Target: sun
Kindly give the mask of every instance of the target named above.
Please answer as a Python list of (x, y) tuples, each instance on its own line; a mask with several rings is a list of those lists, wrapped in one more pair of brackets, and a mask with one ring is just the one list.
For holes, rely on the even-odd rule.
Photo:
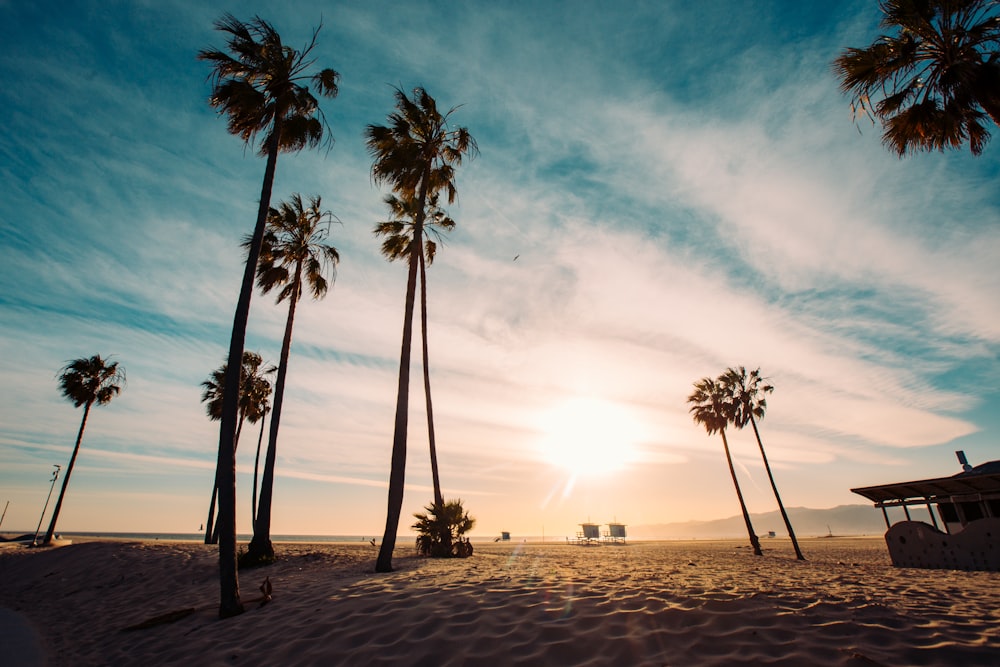
[(624, 406), (601, 398), (585, 397), (576, 397), (556, 405), (542, 416), (539, 447), (542, 458), (549, 464), (565, 469), (575, 476), (597, 476), (621, 470), (636, 459), (638, 430), (636, 416)]

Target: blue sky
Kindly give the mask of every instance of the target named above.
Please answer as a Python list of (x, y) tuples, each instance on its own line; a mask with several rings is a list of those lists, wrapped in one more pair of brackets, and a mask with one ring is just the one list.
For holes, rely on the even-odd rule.
[[(208, 68), (194, 58), (200, 48), (225, 44), (211, 26), (224, 11), (271, 20), (288, 44), (302, 46), (322, 19), (316, 61), (342, 73), (341, 95), (321, 104), (336, 140), (332, 149), (281, 156), (273, 200), (317, 194), (341, 221), (330, 237), (342, 259), (336, 283), (322, 302), (303, 301), (298, 311), (279, 447), (274, 533), (376, 534), (384, 522), (406, 267), (383, 261), (371, 228), (385, 217), (381, 190), (371, 183), (362, 130), (393, 110), (392, 86), (423, 86), (477, 138), (482, 153), (458, 171), (459, 202), (448, 209), (457, 224), (429, 271), (431, 369), (442, 480), (447, 497), (462, 496), (484, 534), (571, 534), (584, 519), (642, 524), (731, 516), (738, 510), (719, 441), (691, 422), (685, 401), (694, 381), (734, 365), (760, 367), (776, 386), (761, 431), (787, 506), (821, 507), (864, 501), (848, 488), (958, 472), (953, 450), (964, 448), (973, 464), (997, 458), (1000, 423), (1000, 209), (998, 147), (898, 159), (881, 147), (879, 129), (853, 119), (828, 65), (844, 46), (866, 46), (876, 34), (875, 3), (568, 3), (297, 3), (290, 12), (283, 3), (80, 2), (61, 9), (0, 0), (0, 171), (6, 192), (0, 199), (0, 502), (12, 501), (3, 528), (34, 528), (53, 464), (67, 464), (81, 414), (58, 395), (55, 373), (71, 358), (112, 354), (128, 371), (128, 386), (117, 401), (93, 413), (59, 525), (62, 530), (193, 531), (204, 520), (214, 467), (218, 427), (204, 416), (199, 385), (225, 354), (241, 273), (240, 239), (252, 228), (264, 165), (206, 104)], [(406, 517), (431, 497), (422, 391), (413, 383)], [(749, 507), (760, 512), (775, 509), (751, 431), (729, 435)], [(285, 311), (269, 297), (254, 296), (247, 346), (271, 360), (278, 358)], [(240, 530), (248, 530), (254, 430), (249, 426), (238, 453)]]

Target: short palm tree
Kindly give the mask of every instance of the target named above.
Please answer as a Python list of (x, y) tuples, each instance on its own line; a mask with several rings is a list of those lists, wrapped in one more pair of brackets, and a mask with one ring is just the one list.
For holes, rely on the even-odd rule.
[(883, 143), (900, 156), (918, 150), (941, 150), (959, 147), (967, 142), (973, 154), (979, 155), (991, 136), (984, 123), (1000, 124), (1000, 6), (993, 0), (880, 0), (881, 27), (890, 33), (882, 35), (866, 48), (846, 48), (833, 64), (842, 91), (853, 96), (852, 106), (855, 110), (872, 116), (884, 126)]
[[(263, 429), (264, 417), (269, 409), (268, 404), (272, 389), (267, 376), (272, 375), (277, 368), (273, 366), (263, 367), (263, 359), (258, 353), (243, 351), (240, 384), (238, 423), (234, 441), (234, 451), (238, 446), (244, 420), (253, 424), (260, 421)], [(227, 365), (224, 361), (221, 366), (212, 372), (208, 380), (201, 383), (204, 388), (201, 401), (205, 404), (207, 414), (212, 421), (221, 420)], [(205, 534), (205, 544), (214, 544), (219, 540), (214, 519), (219, 473), (217, 469), (213, 487)], [(258, 441), (258, 455), (260, 443)]]
[(745, 504), (735, 471), (725, 432), (726, 426), (731, 419), (734, 408), (729, 396), (721, 382), (705, 377), (694, 384), (695, 390), (686, 400), (691, 406), (689, 410), (693, 415), (693, 420), (703, 426), (709, 435), (719, 432), (722, 437), (726, 458), (753, 550), (755, 555), (762, 555), (759, 540), (753, 528), (748, 510)]
[(215, 49), (202, 50), (197, 57), (212, 64), (210, 79), (213, 90), (208, 102), (228, 119), (228, 130), (251, 146), (263, 134), (258, 151), (267, 158), (257, 217), (249, 248), (232, 330), (228, 360), (228, 389), (224, 395), (218, 454), (220, 523), (220, 618), (242, 613), (237, 574), (235, 464), (234, 444), (238, 418), (238, 361), (242, 357), (254, 280), (269, 209), (278, 153), (295, 151), (322, 143), (326, 124), (318, 103), (307, 85), (310, 81), (321, 95), (333, 98), (338, 92), (339, 73), (326, 68), (313, 75), (307, 74), (315, 62), (311, 55), (319, 29), (314, 32), (311, 41), (300, 51), (285, 45), (272, 25), (259, 17), (244, 23), (227, 13), (215, 23), (215, 28), (227, 35), (228, 52)]
[[(427, 334), (427, 296), (425, 264), (432, 264), (436, 255), (437, 245), (441, 232), (451, 231), (456, 224), (437, 203), (439, 197), (435, 194), (429, 198), (424, 217), (423, 229), (426, 235), (424, 242), (424, 252), (419, 253), (419, 279), (421, 290), (421, 330), (424, 384), (430, 450), (434, 503), (440, 506), (443, 502), (437, 459), (430, 384), (429, 361)], [(385, 200), (392, 216), (391, 220), (378, 223), (374, 231), (375, 235), (383, 237), (382, 254), (390, 261), (402, 259), (408, 261), (413, 258), (409, 248), (413, 241), (417, 216), (414, 202), (389, 195)]]
[(112, 362), (108, 359), (102, 359), (99, 354), (88, 358), (80, 358), (69, 363), (60, 370), (59, 381), (61, 394), (77, 407), (84, 407), (81, 423), (73, 450), (43, 544), (51, 544), (68, 485), (79, 451), (90, 410), (93, 405), (106, 405), (119, 394), (125, 383), (125, 368), (120, 368), (118, 362)]
[(736, 368), (730, 368), (721, 376), (720, 381), (730, 396), (733, 406), (731, 423), (741, 430), (748, 422), (752, 425), (770, 483), (782, 517), (798, 560), (805, 560), (798, 543), (792, 526), (781, 499), (762, 442), (756, 420), (762, 419), (766, 411), (766, 394), (773, 392), (774, 387), (766, 382), (762, 376), (759, 368), (747, 373), (746, 367), (740, 366)]
[(441, 192), (446, 192), (448, 203), (453, 203), (457, 195), (454, 179), (456, 166), (461, 164), (463, 157), (477, 153), (476, 142), (465, 127), (450, 129), (448, 121), (455, 108), (441, 115), (434, 100), (423, 88), (416, 88), (411, 99), (400, 89), (395, 89), (396, 110), (388, 116), (389, 125), (368, 125), (365, 133), (368, 150), (373, 159), (372, 176), (376, 183), (389, 183), (401, 202), (411, 202), (413, 228), (409, 248), (408, 272), (401, 353), (385, 531), (376, 564), (376, 572), (392, 571), (392, 558), (402, 506), (405, 476), (409, 373), (412, 332), (412, 318), (428, 200)]
[(333, 215), (322, 209), (321, 198), (315, 195), (305, 204), (297, 192), (289, 200), (270, 210), (257, 273), (257, 285), (265, 295), (278, 288), (276, 302), (288, 301), (288, 311), (279, 362), (270, 421), (269, 434), (253, 536), (244, 559), (247, 564), (273, 561), (274, 553), (270, 533), (274, 475), (277, 443), (296, 307), (306, 288), (316, 300), (323, 298), (335, 276), (339, 255), (335, 247), (326, 244)]
[(437, 503), (425, 507), (426, 513), (414, 513), (417, 522), (411, 527), (419, 533), (416, 542), (417, 549), (421, 556), (440, 557), (466, 557), (471, 555), (471, 547), (462, 537), (475, 526), (475, 519), (466, 512), (460, 499)]

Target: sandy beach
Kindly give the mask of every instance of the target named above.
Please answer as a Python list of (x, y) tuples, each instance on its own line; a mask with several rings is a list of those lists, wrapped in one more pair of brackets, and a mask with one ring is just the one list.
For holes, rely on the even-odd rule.
[[(217, 550), (197, 543), (89, 541), (49, 550), (30, 550), (11, 544), (0, 545), (0, 607), (18, 613), (36, 632), (43, 665), (481, 665), (526, 664), (577, 665), (1000, 665), (1000, 573), (893, 569), (881, 538), (834, 538), (802, 541), (808, 562), (797, 562), (787, 541), (767, 540), (764, 557), (756, 558), (738, 542), (656, 542), (586, 548), (562, 544), (481, 544), (470, 560), (433, 560), (414, 557), (408, 547), (398, 549), (393, 574), (374, 574), (375, 548), (365, 544), (281, 544), (278, 564), (240, 573), (244, 601), (261, 596), (258, 588), (267, 576), (273, 587), (273, 600), (264, 606), (249, 601), (245, 615), (223, 621), (217, 620)], [(169, 613), (171, 621), (125, 630)]]

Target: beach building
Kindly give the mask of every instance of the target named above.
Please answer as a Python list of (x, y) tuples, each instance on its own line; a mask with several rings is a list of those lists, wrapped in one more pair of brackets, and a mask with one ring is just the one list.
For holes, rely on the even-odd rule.
[(619, 523), (610, 523), (608, 526), (609, 530), (605, 534), (605, 541), (613, 543), (617, 543), (624, 544), (626, 539), (626, 528), (625, 524)]
[[(963, 467), (963, 471), (952, 476), (851, 489), (851, 491), (869, 499), (883, 512), (887, 528), (885, 539), (893, 564), (900, 567), (1000, 571), (1000, 461), (992, 461), (974, 467), (969, 465), (963, 451), (955, 453)], [(913, 507), (924, 508), (931, 523), (915, 520), (911, 513)], [(902, 519), (894, 523), (890, 520), (889, 510), (902, 509)]]
[(596, 545), (600, 545), (600, 525), (588, 522), (580, 524), (582, 530), (577, 532), (575, 542), (585, 546)]

